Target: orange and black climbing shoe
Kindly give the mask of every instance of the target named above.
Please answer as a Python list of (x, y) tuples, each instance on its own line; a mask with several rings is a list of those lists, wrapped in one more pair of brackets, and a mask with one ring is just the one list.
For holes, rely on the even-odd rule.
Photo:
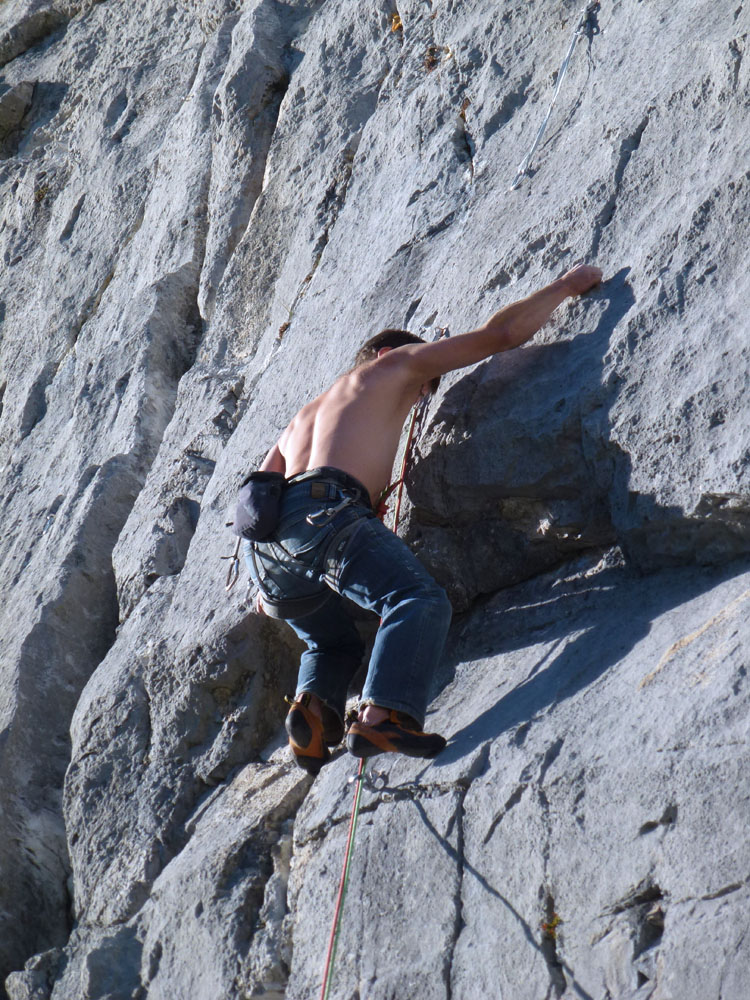
[(321, 768), (331, 757), (328, 747), (338, 745), (342, 739), (344, 730), (343, 723), (333, 710), (321, 702), (322, 720), (310, 708), (312, 693), (305, 692), (292, 702), (285, 723), (291, 749), (297, 764), (309, 773), (317, 775)]
[(388, 717), (377, 725), (369, 725), (357, 720), (350, 726), (347, 736), (347, 747), (350, 753), (358, 757), (370, 757), (384, 752), (399, 753), (414, 757), (433, 758), (445, 748), (446, 740), (437, 733), (425, 733), (410, 715), (390, 709)]

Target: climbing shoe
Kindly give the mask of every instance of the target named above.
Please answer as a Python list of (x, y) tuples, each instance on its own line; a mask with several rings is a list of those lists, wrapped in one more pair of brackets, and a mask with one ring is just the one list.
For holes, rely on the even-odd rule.
[(310, 774), (317, 775), (321, 768), (331, 757), (328, 747), (338, 745), (343, 736), (344, 729), (343, 724), (335, 712), (320, 701), (323, 718), (319, 718), (310, 708), (312, 693), (305, 692), (292, 702), (285, 723), (291, 749), (297, 764)]
[(446, 740), (437, 733), (425, 733), (409, 715), (390, 709), (388, 717), (378, 724), (370, 725), (357, 720), (350, 726), (347, 736), (347, 749), (356, 757), (370, 757), (384, 752), (399, 753), (414, 757), (431, 758), (440, 753), (446, 745)]

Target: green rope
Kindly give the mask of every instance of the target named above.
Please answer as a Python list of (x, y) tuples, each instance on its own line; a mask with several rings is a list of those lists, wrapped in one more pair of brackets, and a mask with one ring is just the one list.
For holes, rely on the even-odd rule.
[(358, 819), (364, 774), (367, 763), (367, 758), (361, 758), (358, 773), (355, 779), (355, 793), (350, 822), (344, 864), (341, 878), (333, 923), (329, 942), (320, 1000), (328, 1000), (332, 983), (334, 963), (340, 930), (344, 901), (348, 885), (351, 864), (352, 850)]

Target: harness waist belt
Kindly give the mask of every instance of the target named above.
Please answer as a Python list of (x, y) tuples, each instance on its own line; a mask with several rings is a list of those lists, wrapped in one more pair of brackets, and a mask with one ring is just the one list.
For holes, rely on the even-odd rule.
[(356, 494), (356, 499), (371, 508), (371, 502), (369, 492), (361, 482), (349, 474), (335, 467), (318, 467), (304, 472), (287, 479), (287, 486), (294, 486), (301, 483), (322, 483), (335, 485), (342, 489)]

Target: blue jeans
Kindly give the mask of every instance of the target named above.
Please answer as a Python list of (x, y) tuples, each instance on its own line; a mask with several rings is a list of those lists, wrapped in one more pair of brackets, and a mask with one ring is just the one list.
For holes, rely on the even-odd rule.
[(285, 620), (308, 647), (301, 657), (297, 693), (313, 692), (343, 719), (348, 687), (360, 664), (365, 648), (342, 599), (346, 597), (381, 616), (361, 700), (409, 714), (423, 727), (432, 677), (444, 645), (451, 617), (451, 606), (443, 589), (437, 585), (404, 542), (375, 518), (366, 489), (348, 474), (327, 467), (292, 478), (284, 493), (279, 524), (272, 537), (260, 543), (245, 543), (245, 554), (252, 577), (259, 587), (267, 611)]

